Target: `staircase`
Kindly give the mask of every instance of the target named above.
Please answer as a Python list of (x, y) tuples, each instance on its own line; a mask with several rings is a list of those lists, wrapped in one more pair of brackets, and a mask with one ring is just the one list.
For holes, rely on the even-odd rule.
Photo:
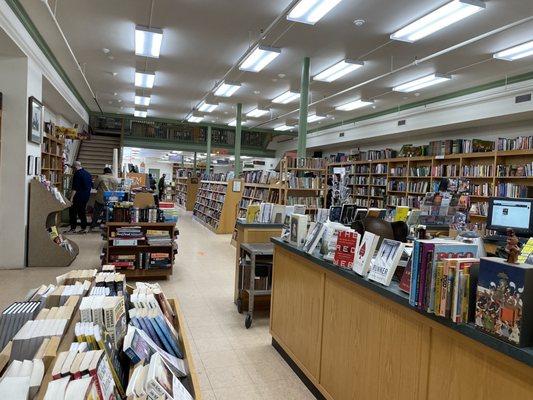
[(120, 149), (120, 135), (99, 135), (93, 134), (90, 140), (86, 140), (82, 141), (77, 160), (82, 163), (82, 167), (88, 171), (92, 175), (102, 175), (104, 166), (112, 166), (113, 160), (113, 149)]

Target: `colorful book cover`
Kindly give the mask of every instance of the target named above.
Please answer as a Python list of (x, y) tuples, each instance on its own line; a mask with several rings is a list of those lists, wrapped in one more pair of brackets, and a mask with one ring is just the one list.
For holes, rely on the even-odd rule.
[(413, 248), (412, 258), (411, 263), (411, 279), (409, 289), (409, 304), (414, 307), (416, 304), (416, 283), (418, 279), (419, 269), (419, 260), (421, 244), (419, 241), (415, 241)]
[(410, 293), (411, 280), (412, 270), (413, 254), (409, 259), (401, 279), (400, 282), (399, 286), (400, 290), (401, 290), (406, 293)]
[(356, 252), (356, 256), (353, 268), (354, 271), (360, 275), (365, 276), (367, 275), (369, 271), (372, 258), (374, 255), (377, 245), (379, 241), (379, 236), (367, 231), (364, 233)]
[(387, 239), (383, 239), (380, 247), (373, 263), (371, 266), (369, 274), (369, 279), (387, 286), (389, 286), (397, 266), (401, 258), (405, 244), (398, 241)]
[(499, 258), (481, 258), (480, 263), (477, 288), (475, 322), (476, 327), (482, 331), (519, 347), (530, 347), (533, 343), (533, 266), (528, 264), (510, 264)]
[(394, 216), (394, 220), (395, 222), (400, 221), (406, 221), (409, 213), (409, 207), (407, 206), (398, 206), (397, 208), (396, 206), (396, 211)]
[(339, 232), (337, 240), (336, 248), (333, 261), (334, 264), (342, 268), (348, 269), (352, 269), (354, 264), (355, 255), (359, 239), (359, 234), (352, 230), (348, 230)]

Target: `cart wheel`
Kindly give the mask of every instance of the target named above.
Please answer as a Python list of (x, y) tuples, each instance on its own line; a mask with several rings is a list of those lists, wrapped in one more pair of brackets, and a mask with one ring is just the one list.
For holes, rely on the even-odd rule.
[(239, 298), (237, 300), (237, 310), (239, 314), (242, 314), (243, 313), (242, 304), (242, 300), (243, 299)]
[(249, 329), (251, 327), (252, 323), (252, 317), (249, 313), (246, 317), (245, 321), (245, 325), (246, 329)]

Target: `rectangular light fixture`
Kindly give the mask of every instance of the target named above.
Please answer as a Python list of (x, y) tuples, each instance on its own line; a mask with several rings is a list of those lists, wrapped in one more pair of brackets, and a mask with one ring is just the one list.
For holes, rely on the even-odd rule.
[(255, 108), (246, 114), (247, 117), (256, 118), (262, 117), (263, 116), (269, 113), (269, 111), (270, 110), (266, 109)]
[(316, 114), (309, 114), (307, 120), (308, 123), (313, 123), (322, 120), (326, 118), (325, 116), (321, 116)]
[(281, 104), (287, 104), (300, 98), (300, 93), (291, 91), (290, 90), (288, 91), (283, 93), (272, 100), (272, 103)]
[(218, 103), (210, 102), (206, 101), (202, 101), (199, 106), (198, 109), (198, 111), (203, 112), (210, 113), (214, 111), (218, 106)]
[(214, 93), (215, 96), (224, 97), (230, 97), (236, 92), (240, 89), (241, 85), (237, 83), (234, 83), (225, 81), (220, 85), (219, 86)]
[(135, 74), (135, 86), (138, 87), (147, 88), (149, 89), (153, 88), (155, 79), (155, 73), (151, 72), (140, 72), (136, 71)]
[(335, 107), (336, 110), (341, 111), (350, 111), (368, 106), (372, 105), (374, 101), (367, 101), (360, 99), (354, 101)]
[(394, 33), (390, 37), (391, 39), (413, 43), (421, 39), (474, 14), (485, 9), (485, 2), (478, 0), (453, 0), (421, 18), (420, 18)]
[(393, 91), (402, 92), (406, 93), (415, 91), (431, 86), (447, 81), (452, 80), (451, 76), (439, 74), (431, 74), (409, 82), (393, 87)]
[(252, 72), (259, 72), (269, 64), (276, 58), (281, 54), (281, 49), (272, 47), (264, 46), (258, 46), (249, 54), (241, 64), (239, 68), (240, 70)]
[(142, 26), (136, 26), (135, 31), (135, 55), (142, 56), (154, 58), (159, 58), (161, 45), (163, 36), (163, 31), (158, 28), (150, 28)]
[(136, 94), (135, 99), (135, 105), (145, 106), (149, 106), (151, 99), (151, 97), (149, 96), (137, 96)]
[[(236, 119), (233, 120), (228, 123), (228, 127), (229, 126), (235, 127), (237, 124), (237, 123)], [(241, 123), (242, 125), (242, 122)]]
[(146, 118), (147, 116), (147, 111), (138, 110), (134, 110), (134, 116), (137, 117), (142, 118)]
[(287, 131), (295, 128), (295, 126), (290, 126), (285, 124), (274, 128), (275, 131)]
[(345, 59), (328, 68), (312, 78), (316, 81), (332, 82), (363, 66), (365, 63), (361, 62), (348, 59)]
[(493, 54), (493, 57), (499, 59), (510, 61), (513, 61), (519, 59), (524, 58), (528, 56), (533, 55), (533, 40), (513, 47)]
[(343, 0), (301, 0), (289, 13), (287, 16), (288, 20), (307, 24), (314, 25)]
[(190, 115), (187, 119), (188, 122), (194, 123), (198, 123), (202, 121), (204, 117), (195, 115)]

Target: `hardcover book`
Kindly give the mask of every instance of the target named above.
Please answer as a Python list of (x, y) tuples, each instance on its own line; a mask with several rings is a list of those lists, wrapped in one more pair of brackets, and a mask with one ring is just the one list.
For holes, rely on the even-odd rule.
[(308, 219), (307, 215), (297, 214), (296, 213), (291, 215), (290, 220), (290, 243), (299, 247), (304, 244), (307, 233), (307, 225)]
[(340, 222), (342, 209), (344, 207), (340, 206), (332, 206), (331, 208), (330, 206), (329, 221), (334, 222)]
[(355, 217), (358, 206), (353, 204), (344, 204), (342, 207), (340, 222), (345, 225), (350, 225), (355, 219)]
[(480, 262), (476, 301), (475, 326), (482, 331), (519, 347), (530, 347), (533, 343), (533, 266), (528, 264), (511, 264), (499, 258), (481, 258)]
[(302, 250), (310, 254), (314, 252), (322, 237), (325, 227), (324, 223), (318, 221), (309, 231), (305, 243)]
[(356, 273), (363, 276), (367, 275), (370, 269), (371, 260), (374, 255), (377, 245), (379, 241), (379, 236), (372, 233), (368, 231), (366, 231), (363, 236), (357, 249), (356, 254), (355, 261), (353, 269)]
[(354, 264), (355, 255), (357, 247), (359, 240), (359, 234), (353, 230), (348, 230), (339, 232), (336, 245), (336, 248), (333, 261), (334, 264), (342, 268), (348, 269), (352, 269)]
[(405, 244), (398, 241), (387, 239), (383, 239), (380, 247), (374, 261), (371, 266), (369, 273), (369, 279), (387, 286), (389, 286), (397, 266), (401, 258)]

